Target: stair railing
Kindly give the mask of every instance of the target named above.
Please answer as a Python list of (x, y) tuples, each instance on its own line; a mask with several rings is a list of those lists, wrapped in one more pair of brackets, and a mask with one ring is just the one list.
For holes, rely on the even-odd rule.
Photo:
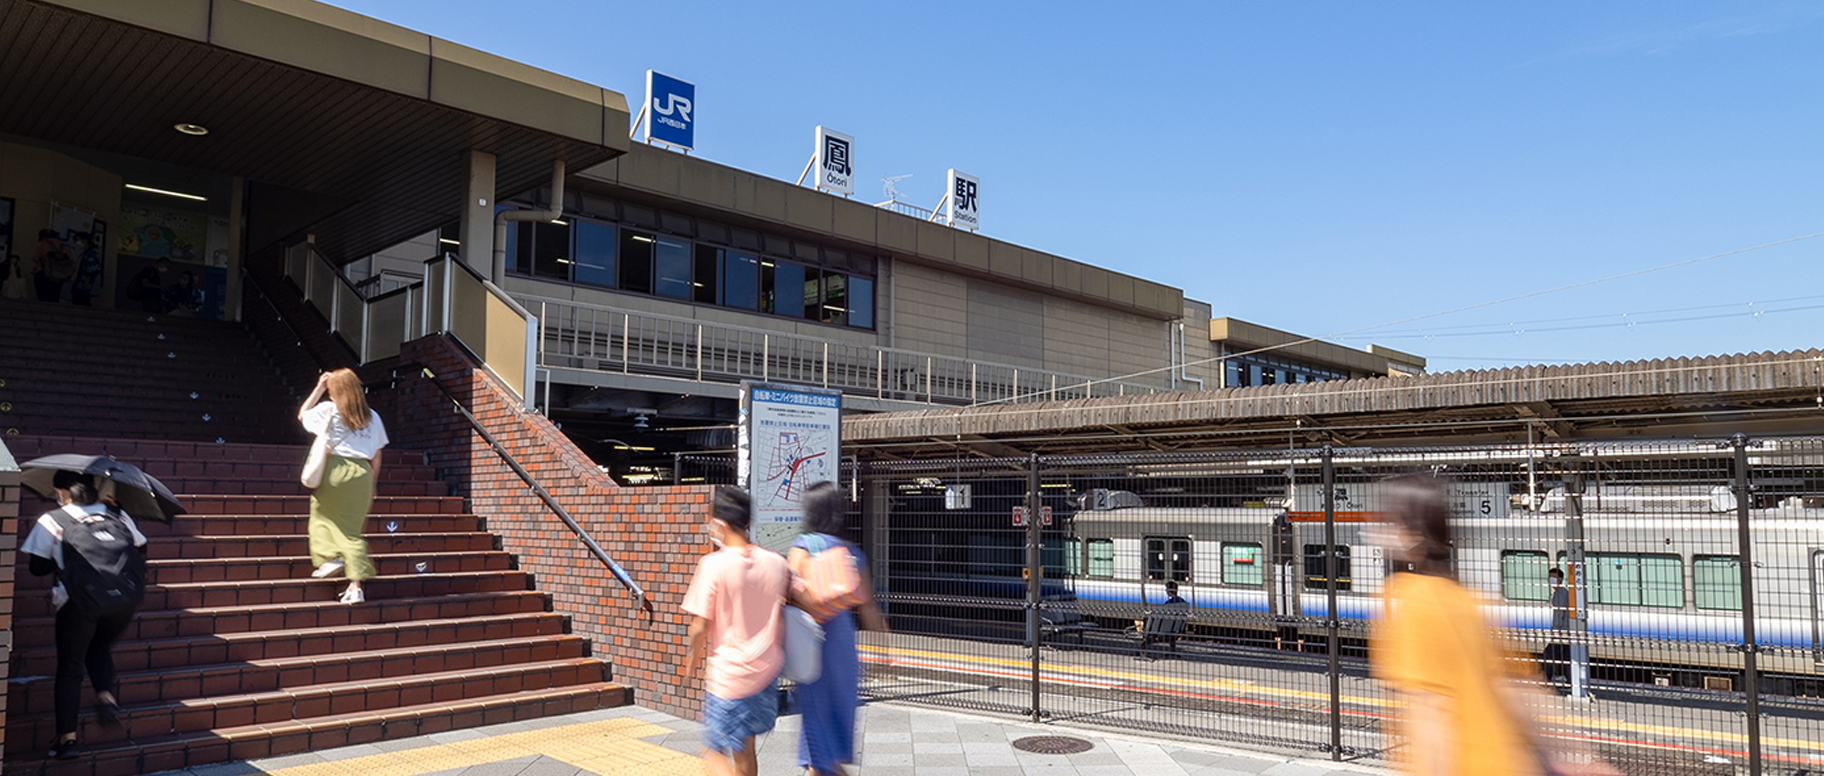
[(448, 333), (514, 393), (527, 411), (536, 411), (537, 352), (539, 341), (539, 320), (510, 296), (462, 262), (454, 253), (426, 261), (421, 279), (368, 298), (307, 240), (285, 249), (284, 273), (299, 289), (307, 303), (321, 313), (331, 333), (347, 344), (363, 365), (399, 355), (401, 344), (432, 333)]
[(651, 621), (655, 613), (653, 605), (643, 590), (634, 580), (555, 499), (479, 421), (428, 367), (422, 365), (402, 366), (394, 373), (395, 379), (414, 370), (437, 390), (484, 440), (495, 454), (512, 470), (569, 529), (595, 558), (638, 600), (639, 606)]

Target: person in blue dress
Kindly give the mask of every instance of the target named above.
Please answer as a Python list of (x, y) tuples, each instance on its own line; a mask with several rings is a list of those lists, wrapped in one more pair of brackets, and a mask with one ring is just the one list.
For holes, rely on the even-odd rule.
[(797, 764), (817, 776), (843, 776), (845, 764), (854, 763), (855, 718), (860, 672), (856, 643), (856, 628), (883, 632), (887, 630), (885, 619), (871, 594), (873, 588), (861, 550), (845, 540), (847, 511), (842, 494), (832, 483), (824, 482), (807, 489), (804, 499), (805, 529), (792, 545), (786, 560), (795, 573), (800, 573), (813, 555), (838, 545), (847, 547), (861, 565), (861, 589), (870, 593), (865, 601), (823, 623), (825, 633), (821, 674), (817, 681), (796, 686), (802, 726)]

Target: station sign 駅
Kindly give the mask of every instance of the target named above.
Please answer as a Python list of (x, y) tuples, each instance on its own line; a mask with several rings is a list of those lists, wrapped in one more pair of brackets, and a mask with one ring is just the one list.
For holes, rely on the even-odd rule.
[(688, 150), (694, 148), (695, 105), (694, 84), (648, 70), (646, 82), (647, 106), (646, 134), (649, 141), (655, 140)]
[(948, 190), (946, 220), (951, 226), (959, 226), (973, 230), (979, 229), (979, 179), (973, 176), (961, 173), (953, 168), (948, 171)]
[(815, 168), (817, 173), (816, 188), (848, 196), (853, 194), (853, 172), (852, 168), (854, 137), (818, 125), (816, 129)]

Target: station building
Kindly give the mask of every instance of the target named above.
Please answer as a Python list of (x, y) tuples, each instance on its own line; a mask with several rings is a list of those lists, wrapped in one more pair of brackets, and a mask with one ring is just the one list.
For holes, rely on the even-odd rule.
[[(31, 270), (41, 229), (55, 229), (68, 252), (91, 253), (82, 283), (64, 279), (51, 295), (104, 308), (141, 309), (136, 280), (164, 258), (152, 286), (194, 285), (194, 315), (238, 321), (269, 305), (291, 312), (293, 327), (331, 329), (316, 357), (367, 363), (393, 357), (399, 342), (475, 320), (457, 311), (445, 327), (423, 315), (427, 261), (450, 255), (520, 308), (518, 325), (494, 318), (463, 344), (514, 361), (510, 383), (597, 458), (651, 472), (676, 452), (731, 447), (737, 383), (745, 378), (841, 388), (849, 411), (867, 412), (1286, 383), (1423, 371), (1422, 358), (1315, 342), (1281, 331), (1219, 317), (1176, 287), (944, 224), (931, 212), (900, 201), (870, 204), (629, 139), (630, 112), (624, 95), (311, 1), (149, 2), (4, 2), (7, 98), (0, 124), (0, 237)], [(559, 217), (507, 223), (504, 262), (492, 261), (496, 213), (559, 207)], [(310, 304), (293, 311), (279, 298), (248, 306), (244, 277), (274, 296), (295, 287)], [(529, 326), (535, 339), (504, 353), (510, 325)], [(552, 203), (553, 174), (561, 174), (562, 203)]]

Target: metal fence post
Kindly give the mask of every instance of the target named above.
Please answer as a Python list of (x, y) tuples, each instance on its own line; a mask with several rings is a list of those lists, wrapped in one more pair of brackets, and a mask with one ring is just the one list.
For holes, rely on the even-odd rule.
[(671, 483), (674, 487), (681, 484), (681, 476), (682, 458), (683, 452), (673, 452), (674, 465), (672, 471)]
[(1749, 513), (1751, 498), (1746, 435), (1738, 433), (1731, 438), (1734, 454), (1734, 489), (1737, 505), (1739, 567), (1742, 601), (1743, 669), (1748, 751), (1747, 756), (1750, 776), (1758, 776), (1762, 773), (1758, 675), (1758, 640), (1756, 635), (1753, 584), (1752, 540)]
[(1040, 611), (1042, 566), (1040, 505), (1039, 456), (1035, 453), (1029, 456), (1028, 485), (1025, 501), (1027, 536), (1027, 589), (1028, 629), (1030, 645), (1031, 718), (1035, 723), (1041, 720), (1040, 680), (1040, 649), (1042, 640)]
[(1590, 588), (1585, 553), (1586, 548), (1582, 498), (1586, 484), (1586, 473), (1580, 460), (1566, 456), (1573, 475), (1567, 484), (1564, 503), (1567, 579), (1572, 604), (1568, 619), (1572, 636), (1567, 674), (1570, 685), (1570, 699), (1585, 703), (1590, 700), (1589, 681), (1588, 599)]
[(1340, 669), (1339, 616), (1337, 605), (1338, 566), (1335, 519), (1335, 476), (1332, 445), (1325, 445), (1321, 451), (1321, 470), (1324, 504), (1326, 556), (1326, 581), (1328, 662), (1331, 741), (1330, 748), (1333, 761), (1341, 761)]

